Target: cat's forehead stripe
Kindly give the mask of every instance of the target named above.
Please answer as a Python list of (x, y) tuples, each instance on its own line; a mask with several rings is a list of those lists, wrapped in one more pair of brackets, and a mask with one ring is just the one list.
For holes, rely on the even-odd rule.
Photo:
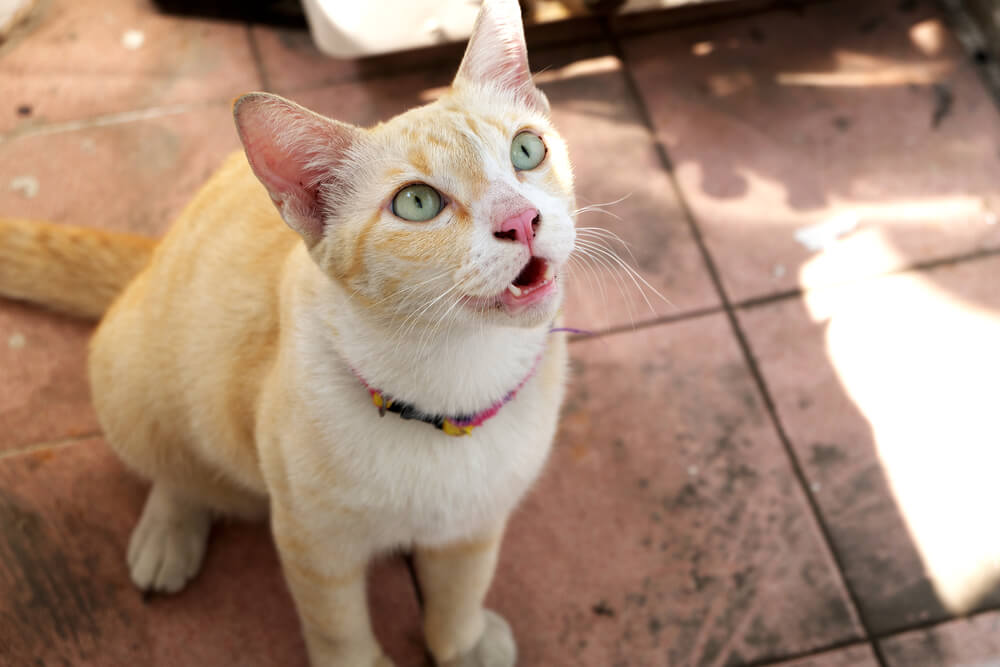
[(430, 175), (432, 172), (432, 167), (425, 152), (420, 147), (412, 147), (408, 153), (407, 158), (411, 165), (418, 171), (425, 175)]

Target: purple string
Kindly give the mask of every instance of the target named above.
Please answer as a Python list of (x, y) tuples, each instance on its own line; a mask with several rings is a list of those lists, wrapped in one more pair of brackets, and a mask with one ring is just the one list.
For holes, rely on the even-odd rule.
[(579, 329), (567, 327), (554, 327), (556, 328), (551, 328), (549, 333), (561, 332), (565, 332), (589, 336), (595, 335), (594, 332), (586, 330)]

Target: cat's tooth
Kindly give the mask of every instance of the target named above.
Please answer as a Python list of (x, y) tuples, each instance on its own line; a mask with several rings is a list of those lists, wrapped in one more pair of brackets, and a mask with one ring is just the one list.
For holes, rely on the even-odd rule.
[(543, 280), (547, 282), (554, 278), (554, 269), (552, 265), (548, 264), (544, 275)]
[(509, 284), (507, 289), (515, 296), (518, 297), (522, 295), (522, 290), (512, 283)]

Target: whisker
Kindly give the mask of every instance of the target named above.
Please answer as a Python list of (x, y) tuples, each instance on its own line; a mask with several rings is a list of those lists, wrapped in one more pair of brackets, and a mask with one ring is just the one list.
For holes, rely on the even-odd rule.
[(585, 240), (579, 241), (586, 247), (605, 256), (619, 266), (627, 274), (641, 294), (652, 312), (656, 312), (648, 298), (645, 292), (639, 284), (639, 281), (644, 285), (664, 302), (675, 309), (677, 307), (671, 301), (664, 296), (654, 287), (637, 271), (630, 266), (609, 248), (597, 243)]
[(590, 240), (597, 240), (595, 236), (601, 239), (610, 238), (622, 245), (625, 249), (633, 263), (637, 266), (640, 264), (632, 252), (630, 244), (625, 241), (613, 231), (600, 227), (585, 227), (583, 228), (577, 228), (577, 232)]
[(615, 200), (606, 202), (594, 203), (589, 204), (583, 208), (585, 209), (591, 206), (595, 207), (610, 206), (618, 204), (630, 198), (634, 194), (631, 192)]
[[(445, 270), (434, 275), (427, 279), (417, 283), (407, 285), (407, 286), (392, 293), (373, 303), (372, 306), (376, 306), (388, 300), (406, 293), (439, 279), (449, 274), (451, 270)], [(353, 290), (352, 296), (358, 294), (358, 290)]]
[(632, 299), (626, 295), (626, 291), (624, 288), (624, 282), (620, 274), (616, 269), (617, 267), (606, 257), (600, 254), (590, 254), (593, 250), (584, 246), (581, 250), (585, 256), (589, 256), (595, 261), (600, 262), (603, 266), (609, 270), (610, 274), (615, 280), (615, 284), (621, 294), (623, 303), (625, 304), (631, 326), (635, 328), (635, 320), (632, 305)]
[(598, 206), (589, 206), (573, 211), (573, 215), (577, 215), (589, 212), (599, 212), (614, 218), (620, 221), (622, 220), (621, 216), (606, 210)]
[(568, 257), (571, 262), (575, 261), (580, 268), (584, 271), (591, 289), (596, 285), (597, 291), (601, 294), (602, 302), (606, 313), (608, 306), (607, 295), (602, 281), (595, 270), (590, 264), (583, 260), (593, 261), (590, 257), (582, 252), (578, 255), (572, 254)]
[[(456, 283), (433, 299), (419, 308), (410, 313), (397, 328), (395, 336), (398, 336), (396, 350), (397, 351), (403, 340), (413, 329), (419, 321), (420, 317), (442, 299), (460, 286)], [(409, 321), (409, 328), (404, 329)]]

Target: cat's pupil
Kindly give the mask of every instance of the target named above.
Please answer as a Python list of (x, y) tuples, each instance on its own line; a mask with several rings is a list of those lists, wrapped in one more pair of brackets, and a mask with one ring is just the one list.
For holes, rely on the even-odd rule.
[(521, 144), (521, 149), (525, 156), (530, 157), (530, 153), (525, 144)]

